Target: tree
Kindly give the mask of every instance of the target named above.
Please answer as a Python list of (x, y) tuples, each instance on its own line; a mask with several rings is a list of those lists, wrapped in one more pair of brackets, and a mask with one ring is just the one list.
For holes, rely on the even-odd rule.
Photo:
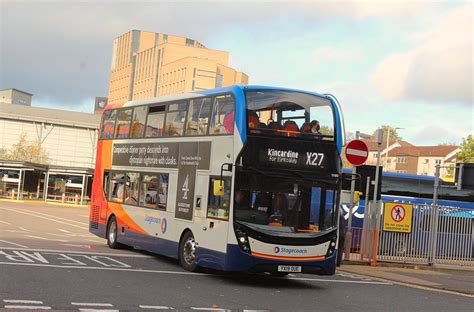
[(466, 163), (474, 163), (474, 139), (473, 135), (469, 135), (465, 138), (463, 138), (463, 142), (460, 146), (461, 151), (457, 154), (457, 162)]
[(0, 157), (7, 160), (26, 161), (30, 162), (46, 164), (48, 161), (48, 156), (46, 152), (42, 147), (40, 142), (38, 141), (31, 142), (26, 140), (26, 133), (22, 133), (17, 143), (11, 146), (12, 147), (8, 150), (3, 149), (3, 154), (1, 149), (0, 152)]
[[(402, 140), (402, 137), (397, 133), (397, 129), (388, 125), (382, 125), (381, 128), (382, 128), (384, 133), (383, 140), (382, 142), (386, 142), (388, 133), (390, 132), (390, 141), (398, 141)], [(372, 140), (376, 140), (377, 132), (377, 130), (375, 130), (372, 135), (371, 138)]]

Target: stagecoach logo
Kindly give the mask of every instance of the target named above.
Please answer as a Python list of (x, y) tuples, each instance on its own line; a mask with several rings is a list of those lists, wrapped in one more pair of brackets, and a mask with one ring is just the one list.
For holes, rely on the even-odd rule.
[(161, 230), (163, 234), (166, 232), (167, 228), (167, 222), (166, 218), (163, 218), (161, 224)]
[(281, 248), (277, 246), (275, 247), (274, 248), (274, 252), (275, 254), (282, 253), (290, 255), (293, 254), (306, 254), (308, 250), (304, 249), (300, 249), (281, 247)]
[(159, 224), (162, 232), (163, 234), (166, 232), (167, 228), (167, 222), (166, 218), (163, 218), (148, 216), (145, 217), (145, 222), (152, 224), (152, 223)]
[(297, 164), (298, 158), (298, 152), (295, 152), (291, 150), (277, 150), (272, 148), (268, 148), (267, 153), (268, 159), (273, 162), (284, 163)]

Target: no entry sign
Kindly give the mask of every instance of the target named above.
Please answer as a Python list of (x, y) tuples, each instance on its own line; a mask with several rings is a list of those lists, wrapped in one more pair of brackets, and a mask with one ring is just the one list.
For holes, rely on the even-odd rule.
[(345, 151), (347, 160), (353, 165), (356, 166), (364, 164), (368, 157), (368, 148), (366, 144), (362, 141), (360, 140), (353, 140), (347, 144)]

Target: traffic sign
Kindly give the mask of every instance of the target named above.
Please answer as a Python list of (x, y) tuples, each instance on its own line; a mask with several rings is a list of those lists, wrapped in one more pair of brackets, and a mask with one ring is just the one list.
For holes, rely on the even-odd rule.
[(383, 229), (384, 231), (399, 232), (411, 232), (412, 220), (412, 213), (413, 205), (409, 204), (392, 203), (386, 202), (388, 203), (384, 203), (384, 216)]
[(348, 143), (345, 150), (346, 158), (352, 165), (357, 166), (364, 164), (368, 157), (368, 148), (366, 144), (362, 141), (360, 140), (352, 140), (352, 141)]

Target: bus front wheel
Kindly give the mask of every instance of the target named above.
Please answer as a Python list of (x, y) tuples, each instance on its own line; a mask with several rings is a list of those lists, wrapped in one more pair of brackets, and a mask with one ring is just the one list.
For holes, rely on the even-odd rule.
[(179, 251), (179, 260), (180, 264), (185, 270), (190, 271), (196, 271), (197, 267), (196, 260), (196, 245), (194, 237), (192, 233), (189, 231), (185, 233), (180, 242)]
[(117, 224), (116, 219), (113, 215), (108, 222), (107, 231), (107, 243), (110, 248), (115, 249), (121, 248), (121, 244), (117, 241), (118, 232), (118, 228)]

